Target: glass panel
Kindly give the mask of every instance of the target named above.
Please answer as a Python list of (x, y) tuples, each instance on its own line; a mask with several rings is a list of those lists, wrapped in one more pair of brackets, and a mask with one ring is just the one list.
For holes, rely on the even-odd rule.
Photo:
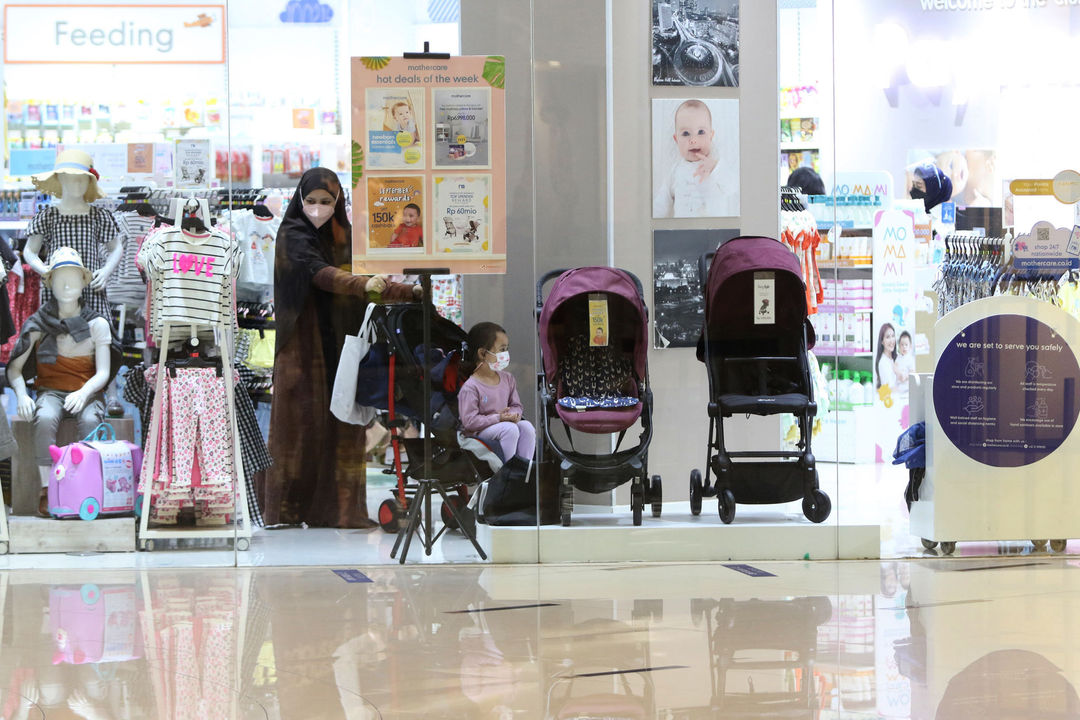
[[(122, 0), (114, 5), (68, 5), (60, 16), (53, 4), (34, 2), (5, 6), (5, 161), (0, 229), (8, 246), (21, 254), (23, 277), (7, 284), (2, 302), (11, 304), (15, 331), (33, 329), (32, 313), (50, 313), (41, 303), (39, 274), (58, 247), (72, 247), (105, 288), (83, 292), (83, 312), (101, 316), (88, 322), (90, 337), (54, 332), (57, 362), (50, 362), (49, 344), (37, 346), (35, 372), (17, 359), (9, 364), (25, 381), (33, 377), (38, 409), (28, 404), (25, 415), (53, 413), (61, 425), (36, 436), (28, 421), (16, 414), (21, 382), (6, 392), (6, 408), (19, 445), (11, 462), (11, 547), (18, 555), (4, 560), (13, 566), (69, 563), (232, 565), (233, 484), (227, 480), (211, 501), (187, 491), (166, 511), (166, 503), (142, 502), (159, 497), (161, 488), (137, 495), (139, 443), (149, 434), (140, 399), (151, 389), (145, 382), (146, 289), (134, 262), (139, 243), (154, 227), (155, 217), (176, 217), (169, 201), (183, 194), (208, 199), (214, 208), (230, 182), (219, 161), (228, 145), (226, 8), (163, 2), (153, 6)], [(174, 552), (136, 556), (134, 505), (150, 520), (165, 521), (165, 527), (139, 534), (139, 544)], [(37, 517), (42, 478), (52, 487), (47, 502), (51, 514), (94, 521), (62, 523)], [(217, 381), (199, 398), (220, 408), (201, 417), (226, 419), (223, 391)], [(110, 440), (114, 431), (121, 444), (73, 445), (93, 431), (100, 420), (110, 424), (96, 439)], [(206, 486), (228, 477), (228, 470), (204, 459), (201, 476)], [(57, 200), (38, 194), (30, 180), (35, 173)], [(61, 394), (94, 389), (84, 410), (78, 414), (79, 396)], [(98, 395), (99, 373), (119, 375)], [(109, 354), (108, 329), (112, 327), (120, 354)], [(117, 552), (106, 560), (83, 557), (104, 551)], [(29, 553), (70, 553), (47, 559)], [(49, 445), (70, 446), (65, 452), (49, 451)], [(86, 168), (92, 164), (96, 177), (88, 182)], [(185, 462), (182, 452), (171, 458), (177, 466)], [(219, 461), (227, 457), (232, 443), (226, 443)], [(53, 315), (69, 312), (63, 301)], [(78, 182), (92, 185), (82, 195)], [(192, 259), (204, 263), (209, 251)]]
[[(1072, 337), (1070, 254), (1066, 248), (1077, 218), (1073, 197), (1053, 198), (1050, 179), (1077, 163), (1076, 148), (1065, 127), (1042, 119), (1069, 116), (1076, 106), (1076, 89), (1055, 58), (1074, 38), (1079, 11), (1054, 3), (970, 3), (970, 13), (927, 3), (834, 1), (836, 170), (837, 193), (879, 196), (883, 212), (875, 215), (871, 231), (873, 300), (873, 368), (877, 393), (870, 421), (840, 442), (853, 450), (875, 448), (860, 470), (860, 485), (877, 488), (868, 500), (881, 509), (882, 553), (890, 557), (954, 551), (954, 540), (964, 541), (957, 553), (1027, 553), (1045, 546), (1028, 540), (1070, 533), (1068, 522), (1055, 520), (1072, 456), (1066, 445), (1032, 474), (1024, 449), (1007, 449), (1011, 436), (1025, 443), (1037, 433), (1039, 445), (1062, 432), (1044, 395), (1007, 400), (1010, 383), (983, 385), (986, 368), (1007, 368), (1011, 344), (1025, 347), (1012, 363), (1034, 363), (1025, 381), (1052, 393), (1055, 380), (1039, 386), (1048, 371), (1030, 337), (1014, 332), (992, 351), (974, 353), (956, 388), (972, 388), (961, 400), (933, 403), (942, 376), (932, 377), (946, 343), (979, 313), (999, 314), (1012, 295), (1050, 302), (1008, 311), (1057, 322), (1056, 335)], [(909, 425), (925, 419), (929, 450), (926, 474), (889, 464), (898, 437)], [(984, 52), (1002, 44), (1047, 48), (1044, 57)], [(971, 447), (961, 452), (962, 441), (948, 435), (950, 425), (974, 427)], [(994, 509), (1022, 504), (1030, 510), (1015, 524)], [(967, 503), (974, 496), (994, 497), (993, 506)], [(1015, 179), (1046, 179), (1040, 183), (1011, 185)], [(1065, 550), (1066, 538), (1058, 538), (1051, 549)], [(1000, 390), (986, 406), (990, 385)], [(981, 447), (1006, 447), (985, 455)], [(974, 301), (989, 297), (996, 301), (978, 306)]]

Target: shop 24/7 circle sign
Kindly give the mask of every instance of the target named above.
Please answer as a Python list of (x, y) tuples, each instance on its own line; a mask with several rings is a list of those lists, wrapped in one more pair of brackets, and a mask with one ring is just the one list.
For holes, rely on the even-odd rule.
[(1012, 314), (994, 316), (972, 323), (950, 341), (938, 361), (933, 382), (934, 403), (938, 422), (948, 438), (967, 456), (983, 464), (995, 467), (1018, 467), (1032, 464), (1054, 452), (1070, 434), (1080, 413), (1080, 369), (1073, 349), (1049, 326), (1033, 318)]

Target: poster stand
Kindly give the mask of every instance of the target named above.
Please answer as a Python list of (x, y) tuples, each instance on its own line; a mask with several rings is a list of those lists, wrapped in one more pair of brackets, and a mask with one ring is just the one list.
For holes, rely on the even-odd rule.
[[(462, 517), (456, 504), (449, 499), (441, 480), (433, 478), (432, 465), (431, 392), (430, 379), (431, 367), (430, 354), (427, 350), (431, 341), (431, 317), (428, 309), (432, 307), (431, 276), (449, 274), (449, 270), (444, 268), (403, 268), (403, 275), (420, 275), (423, 292), (421, 302), (423, 357), (423, 403), (422, 414), (424, 457), (424, 477), (418, 480), (418, 486), (409, 508), (405, 527), (400, 530), (390, 556), (397, 559), (401, 564), (405, 563), (414, 533), (419, 535), (427, 556), (431, 555), (434, 544), (446, 529), (435, 532), (432, 521), (432, 493), (437, 492), (459, 528), (468, 538), (483, 560), (487, 560), (487, 556), (475, 537), (474, 524), (467, 524)], [(400, 548), (401, 556), (396, 558)]]
[[(934, 329), (935, 375), (916, 376), (911, 391), (911, 422), (926, 421), (926, 474), (910, 512), (910, 529), (930, 551), (940, 543), (943, 554), (952, 554), (957, 541), (1032, 541), (1039, 551), (1050, 538), (1052, 550), (1063, 551), (1066, 538), (1080, 538), (1080, 517), (1074, 511), (1080, 501), (1080, 488), (1074, 480), (1076, 462), (1080, 459), (1080, 433), (1076, 432), (1078, 382), (1076, 350), (1080, 349), (1080, 322), (1056, 305), (1027, 297), (995, 296), (965, 304), (939, 320)], [(986, 342), (998, 332), (1002, 342)], [(957, 392), (967, 401), (956, 403)]]

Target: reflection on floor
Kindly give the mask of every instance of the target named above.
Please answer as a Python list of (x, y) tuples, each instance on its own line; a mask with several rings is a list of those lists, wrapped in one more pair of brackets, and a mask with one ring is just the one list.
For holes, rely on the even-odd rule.
[[(152, 552), (94, 554), (93, 565), (104, 568), (133, 568), (322, 565), (358, 564), (372, 565), (396, 562), (389, 557), (396, 537), (379, 530), (341, 530), (290, 527), (255, 532), (249, 550), (235, 553), (227, 541), (213, 540), (160, 548)], [(881, 464), (861, 465), (820, 463), (819, 468), (821, 486), (833, 498), (833, 513), (824, 526), (831, 534), (839, 525), (851, 530), (879, 524), (881, 558), (932, 557), (939, 553), (923, 549), (918, 537), (910, 535), (903, 492), (907, 479), (906, 469)], [(670, 498), (661, 521), (654, 521), (646, 512), (645, 527), (707, 527), (724, 531), (717, 515), (715, 499), (706, 499), (701, 516), (691, 518), (686, 501), (676, 501), (674, 475), (665, 479), (665, 495)], [(431, 556), (425, 556), (420, 542), (414, 541), (408, 556), (409, 564), (478, 563), (482, 560), (460, 531), (452, 531), (436, 543)], [(751, 519), (797, 529), (810, 525), (802, 516), (800, 502), (772, 506), (739, 506), (733, 531), (743, 530)], [(0, 569), (83, 568), (90, 562), (82, 554), (0, 555)], [(958, 556), (1031, 555), (1048, 558), (1060, 554), (1019, 542), (961, 543), (955, 551)], [(629, 508), (621, 505), (609, 513), (579, 511), (574, 520), (576, 528), (591, 523), (598, 527), (631, 526)], [(687, 561), (708, 558), (687, 556), (685, 544), (677, 537), (657, 536), (656, 554), (640, 553), (634, 559)], [(389, 495), (393, 479), (374, 469), (369, 475), (368, 505), (372, 512)], [(729, 541), (734, 557), (760, 559), (771, 555), (767, 540)], [(549, 560), (556, 555), (559, 562), (570, 556), (565, 549), (553, 555), (552, 544), (545, 540)], [(533, 562), (537, 552), (535, 542), (525, 557), (514, 555), (516, 562)], [(595, 562), (585, 546), (575, 559)], [(812, 558), (835, 557), (835, 551), (810, 553)], [(1065, 553), (1080, 552), (1080, 541), (1068, 545)], [(771, 557), (801, 557), (807, 545), (797, 553)], [(487, 552), (492, 551), (490, 538), (484, 538)], [(438, 515), (439, 503), (436, 499), (433, 514)], [(558, 533), (562, 530), (553, 526), (548, 531)], [(844, 547), (853, 545), (849, 535)]]
[(877, 718), (1080, 718), (1077, 615), (1080, 611), (1080, 575), (1066, 558), (972, 560), (958, 558), (913, 561), (591, 566), (502, 566), (86, 571), (19, 571), (0, 574), (0, 717), (103, 720), (463, 718)]

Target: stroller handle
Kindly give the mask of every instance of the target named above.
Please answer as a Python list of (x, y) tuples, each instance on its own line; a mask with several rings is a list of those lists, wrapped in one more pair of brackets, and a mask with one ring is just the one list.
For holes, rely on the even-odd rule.
[(536, 312), (538, 318), (543, 306), (543, 287), (549, 282), (565, 273), (569, 269), (555, 269), (549, 271), (540, 277), (537, 283), (536, 290), (536, 295), (537, 299), (536, 306)]
[(699, 260), (699, 277), (701, 286), (701, 290), (704, 296), (707, 287), (708, 273), (712, 261), (716, 253), (717, 252), (713, 251), (702, 255)]

